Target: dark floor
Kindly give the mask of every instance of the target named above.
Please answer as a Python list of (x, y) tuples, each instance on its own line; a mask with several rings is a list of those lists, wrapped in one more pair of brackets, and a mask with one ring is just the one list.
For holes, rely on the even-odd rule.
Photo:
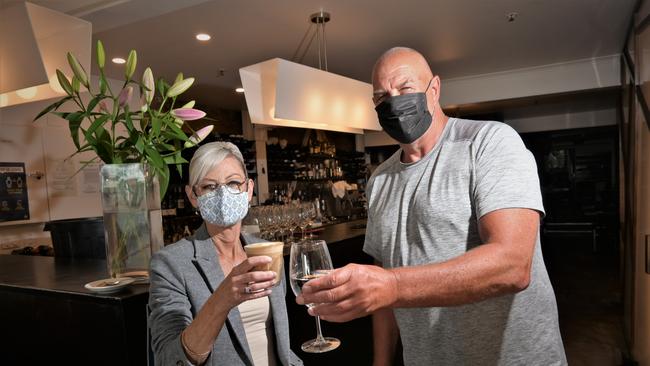
[(613, 241), (605, 238), (598, 241), (597, 251), (594, 252), (591, 238), (587, 236), (556, 236), (543, 238), (542, 243), (544, 257), (557, 299), (561, 331), (568, 361), (570, 366), (606, 366), (633, 365), (627, 358), (628, 353), (624, 338), (623, 327), (622, 283), (620, 278), (618, 253)]

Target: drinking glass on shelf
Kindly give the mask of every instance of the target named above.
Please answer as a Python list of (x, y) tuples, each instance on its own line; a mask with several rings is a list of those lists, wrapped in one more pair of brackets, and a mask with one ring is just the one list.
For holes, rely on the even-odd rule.
[[(290, 284), (293, 291), (296, 296), (300, 294), (304, 284), (311, 280), (328, 274), (333, 268), (331, 258), (325, 240), (302, 240), (304, 241), (294, 243), (291, 247), (290, 256)], [(302, 344), (301, 348), (304, 352), (313, 353), (321, 353), (336, 349), (341, 344), (340, 340), (330, 337), (323, 337), (321, 329), (320, 319), (317, 315), (316, 319), (317, 337)], [(308, 308), (315, 304), (306, 304)]]

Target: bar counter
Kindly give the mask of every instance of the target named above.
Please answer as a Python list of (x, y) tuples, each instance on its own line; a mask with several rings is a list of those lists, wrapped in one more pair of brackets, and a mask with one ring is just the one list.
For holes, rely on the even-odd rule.
[[(95, 294), (84, 288), (85, 283), (107, 277), (106, 262), (101, 260), (12, 255), (0, 255), (0, 322), (5, 330), (4, 340), (0, 346), (0, 351), (6, 364), (44, 364), (147, 365), (147, 353), (146, 304), (148, 300), (148, 285), (131, 285), (122, 291), (114, 294)], [(316, 330), (314, 318), (308, 315), (306, 307), (295, 304), (295, 297), (288, 286), (287, 305), (289, 314), (292, 349), (309, 365), (342, 364), (371, 365), (372, 342), (370, 317), (343, 324), (322, 323), (324, 335), (338, 338), (343, 342), (338, 349), (324, 354), (306, 354), (299, 349), (304, 341), (314, 338)], [(327, 240), (335, 268), (350, 263), (371, 263), (372, 259), (362, 252), (365, 229), (365, 219), (325, 226), (314, 231), (314, 238)], [(285, 270), (288, 270), (288, 256), (285, 256)]]
[(118, 293), (97, 295), (84, 288), (85, 283), (107, 277), (106, 261), (102, 260), (83, 260), (64, 258), (12, 255), (0, 255), (0, 322), (5, 330), (4, 342), (0, 347), (4, 362), (9, 365), (28, 364), (81, 364), (104, 365), (146, 365), (147, 356), (146, 321), (146, 306), (148, 299), (148, 285), (131, 285)]

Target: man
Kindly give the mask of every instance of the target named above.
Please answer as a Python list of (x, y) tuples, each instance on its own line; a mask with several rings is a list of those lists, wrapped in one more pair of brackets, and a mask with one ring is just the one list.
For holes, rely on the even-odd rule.
[(399, 142), (401, 149), (375, 170), (368, 184), (369, 210), (364, 251), (376, 258), (379, 266), (349, 265), (305, 284), (298, 303), (320, 303), (309, 311), (325, 320), (339, 322), (373, 314), (374, 365), (391, 365), (398, 337), (402, 340), (405, 365), (566, 365), (566, 360), (559, 330), (555, 298), (542, 258), (538, 232), (540, 216), (544, 213), (534, 159), (514, 130), (499, 122), (462, 120), (445, 116), (439, 104), (441, 85), (439, 77), (433, 75), (424, 57), (412, 49), (393, 48), (380, 57), (373, 70), (374, 101), (379, 120), (386, 133)]

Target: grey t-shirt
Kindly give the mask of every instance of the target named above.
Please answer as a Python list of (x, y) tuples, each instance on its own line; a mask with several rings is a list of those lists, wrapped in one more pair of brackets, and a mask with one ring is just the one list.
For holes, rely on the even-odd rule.
[[(459, 256), (482, 244), (478, 229), (478, 220), (487, 213), (504, 208), (529, 208), (544, 213), (535, 161), (515, 131), (503, 123), (487, 121), (475, 121), (451, 118), (444, 129), (438, 143), (425, 157), (412, 164), (401, 163), (401, 149), (377, 168), (368, 184), (369, 214), (364, 250), (388, 268), (443, 262)], [(405, 365), (563, 365), (567, 363), (559, 330), (556, 301), (543, 260), (538, 236), (533, 258), (530, 283), (527, 289), (515, 294), (488, 299), (480, 302), (455, 307), (403, 308), (394, 310), (404, 349)]]

